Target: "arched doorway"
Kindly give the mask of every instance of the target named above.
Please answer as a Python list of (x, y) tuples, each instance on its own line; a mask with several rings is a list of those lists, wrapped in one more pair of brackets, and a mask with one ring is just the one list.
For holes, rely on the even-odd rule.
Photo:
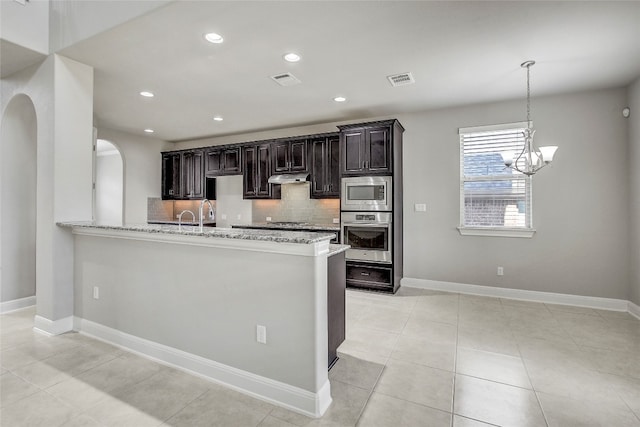
[(0, 299), (3, 312), (34, 304), (36, 288), (36, 218), (37, 202), (36, 197), (37, 157), (37, 120), (34, 104), (28, 96), (21, 94), (15, 96), (8, 104), (2, 117), (0, 135), (0, 211)]
[(118, 225), (122, 225), (123, 221), (123, 190), (124, 186), (123, 175), (123, 159), (120, 150), (111, 142), (97, 138), (96, 147), (95, 176), (95, 208), (94, 217), (96, 222), (101, 224)]

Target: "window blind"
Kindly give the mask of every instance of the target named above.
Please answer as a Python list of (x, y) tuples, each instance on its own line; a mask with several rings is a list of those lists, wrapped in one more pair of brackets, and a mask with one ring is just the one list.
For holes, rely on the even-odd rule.
[(469, 129), (460, 129), (460, 204), (461, 208), (460, 223), (461, 227), (512, 228), (531, 229), (531, 178), (505, 166), (502, 155), (503, 151), (512, 157), (521, 152), (524, 146), (523, 131), (526, 125), (516, 123), (511, 124)]

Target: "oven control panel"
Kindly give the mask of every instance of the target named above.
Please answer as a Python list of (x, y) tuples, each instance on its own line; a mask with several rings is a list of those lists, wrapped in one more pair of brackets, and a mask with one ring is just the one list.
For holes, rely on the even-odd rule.
[(355, 220), (358, 221), (372, 221), (372, 222), (376, 221), (376, 215), (374, 214), (356, 214), (355, 216)]

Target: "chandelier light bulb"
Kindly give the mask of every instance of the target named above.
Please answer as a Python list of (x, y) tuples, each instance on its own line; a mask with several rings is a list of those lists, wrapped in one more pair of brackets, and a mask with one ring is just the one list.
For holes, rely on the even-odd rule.
[(544, 146), (539, 148), (541, 155), (542, 159), (546, 165), (552, 162), (555, 153), (558, 147), (556, 146)]
[(511, 167), (511, 166), (513, 163), (514, 156), (513, 152), (509, 151), (505, 151), (500, 153), (502, 157), (504, 163), (506, 167)]

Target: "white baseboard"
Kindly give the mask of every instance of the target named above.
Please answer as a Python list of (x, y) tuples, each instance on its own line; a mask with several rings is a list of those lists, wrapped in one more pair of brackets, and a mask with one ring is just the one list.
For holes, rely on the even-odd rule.
[(409, 278), (404, 278), (400, 281), (402, 286), (450, 292), (512, 299), (519, 300), (576, 306), (608, 310), (621, 311), (630, 311), (630, 302), (626, 300), (565, 294), (505, 288), (440, 281)]
[(81, 333), (117, 346), (170, 366), (183, 370), (251, 396), (277, 405), (307, 416), (317, 418), (322, 416), (332, 402), (330, 391), (330, 384), (328, 379), (318, 392), (314, 393), (291, 385), (245, 371), (161, 344), (128, 334), (118, 330), (84, 319), (77, 317), (73, 319), (74, 328)]
[(51, 336), (62, 334), (73, 330), (73, 316), (71, 316), (53, 321), (38, 315), (36, 315), (34, 319), (34, 330), (43, 334)]
[(7, 301), (0, 303), (0, 314), (3, 314), (18, 310), (32, 306), (36, 304), (36, 295), (28, 297)]
[(640, 320), (640, 306), (639, 306), (634, 303), (630, 301), (628, 303), (628, 312), (632, 315)]

